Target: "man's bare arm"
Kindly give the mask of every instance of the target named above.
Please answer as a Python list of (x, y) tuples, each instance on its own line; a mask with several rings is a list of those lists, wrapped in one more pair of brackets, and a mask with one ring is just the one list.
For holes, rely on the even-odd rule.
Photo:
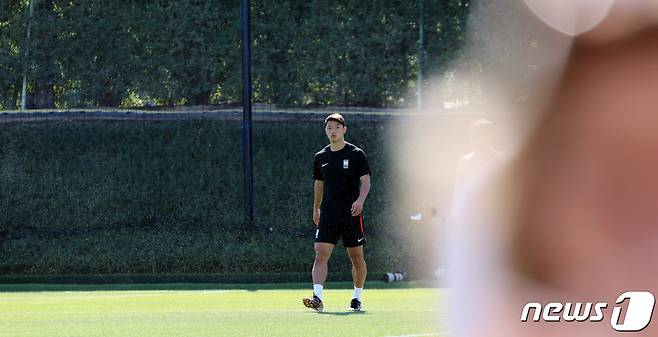
[(320, 225), (319, 224), (320, 216), (320, 211), (319, 209), (322, 201), (324, 188), (324, 182), (320, 180), (315, 180), (314, 187), (314, 195), (313, 216), (313, 220), (316, 226)]
[(370, 175), (365, 175), (360, 177), (360, 190), (358, 199), (353, 203), (351, 210), (352, 216), (356, 216), (360, 215), (363, 209), (363, 205), (370, 191), (371, 185)]

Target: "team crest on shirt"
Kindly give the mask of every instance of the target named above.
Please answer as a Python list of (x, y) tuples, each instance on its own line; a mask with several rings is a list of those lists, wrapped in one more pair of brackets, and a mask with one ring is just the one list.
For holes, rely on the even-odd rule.
[(344, 159), (343, 162), (343, 167), (344, 169), (348, 169), (349, 167), (349, 159)]

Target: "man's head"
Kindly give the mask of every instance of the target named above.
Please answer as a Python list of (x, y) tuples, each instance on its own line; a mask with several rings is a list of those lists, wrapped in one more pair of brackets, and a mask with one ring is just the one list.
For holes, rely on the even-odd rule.
[(325, 133), (331, 143), (336, 143), (344, 141), (344, 134), (346, 133), (347, 129), (343, 116), (337, 113), (335, 113), (328, 116), (325, 120)]
[(486, 119), (480, 119), (471, 124), (469, 131), (469, 140), (474, 151), (483, 151), (488, 149), (493, 146), (494, 142), (494, 124), (490, 121)]

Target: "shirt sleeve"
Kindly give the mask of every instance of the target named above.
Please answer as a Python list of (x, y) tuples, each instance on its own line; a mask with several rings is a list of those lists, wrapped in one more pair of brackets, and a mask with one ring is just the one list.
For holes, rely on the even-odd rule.
[(359, 151), (357, 157), (358, 161), (357, 170), (358, 177), (361, 177), (367, 175), (371, 175), (371, 171), (366, 154), (362, 151)]
[(316, 180), (323, 181), (324, 179), (320, 165), (320, 161), (317, 154), (316, 154), (314, 158), (314, 179)]

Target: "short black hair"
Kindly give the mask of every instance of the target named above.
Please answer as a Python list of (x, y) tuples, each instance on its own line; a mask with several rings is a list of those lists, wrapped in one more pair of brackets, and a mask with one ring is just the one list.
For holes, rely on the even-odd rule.
[(329, 121), (335, 121), (339, 123), (344, 126), (346, 126), (345, 121), (342, 115), (338, 113), (334, 113), (326, 117), (324, 124), (326, 126)]

